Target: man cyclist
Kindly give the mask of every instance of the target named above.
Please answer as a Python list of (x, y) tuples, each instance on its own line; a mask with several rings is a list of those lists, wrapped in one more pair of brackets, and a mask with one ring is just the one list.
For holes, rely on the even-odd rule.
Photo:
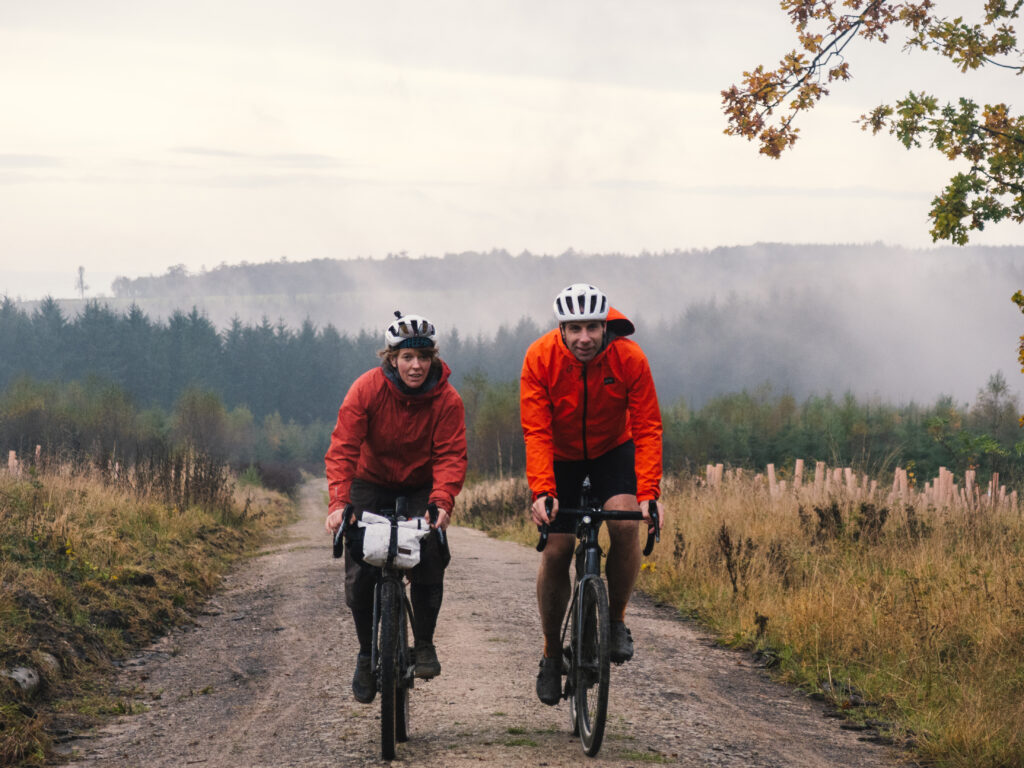
[[(425, 317), (398, 313), (385, 330), (385, 348), (378, 353), (383, 362), (355, 380), (342, 402), (325, 461), (330, 501), (325, 527), (335, 533), (348, 515), (351, 525), (364, 512), (393, 507), (398, 496), (407, 496), (409, 513), (423, 515), (430, 504), (437, 507), (437, 521), (431, 527), (445, 529), (466, 474), (467, 456), (463, 402), (449, 381), (450, 369), (438, 356), (435, 327)], [(444, 570), (449, 557), (446, 544), (435, 531), (421, 541), (421, 562), (408, 572), (415, 624), (415, 675), (430, 679), (441, 672), (432, 638), (442, 602)], [(359, 647), (352, 687), (355, 698), (365, 704), (373, 700), (376, 691), (371, 668), (374, 589), (379, 569), (354, 560), (347, 546), (345, 552), (345, 598), (354, 620)]]
[[(521, 421), (526, 444), (527, 474), (532, 496), (531, 515), (535, 524), (549, 523), (550, 536), (537, 575), (537, 598), (545, 644), (535, 687), (542, 703), (554, 706), (561, 698), (562, 655), (560, 630), (571, 592), (569, 566), (575, 545), (573, 520), (557, 517), (559, 501), (570, 507), (578, 505), (583, 478), (590, 476), (593, 491), (606, 510), (640, 511), (650, 527), (652, 507), (661, 513), (660, 492), (662, 454), (662, 425), (656, 393), (647, 358), (636, 343), (626, 338), (635, 331), (633, 323), (609, 305), (606, 295), (592, 285), (580, 283), (567, 286), (554, 300), (554, 314), (559, 326), (535, 341), (526, 352), (521, 375), (520, 398)], [(606, 564), (611, 624), (610, 657), (615, 664), (627, 661), (633, 656), (633, 641), (623, 619), (641, 564), (637, 521), (608, 521), (610, 544)], [(551, 496), (553, 507), (549, 517), (544, 503)]]

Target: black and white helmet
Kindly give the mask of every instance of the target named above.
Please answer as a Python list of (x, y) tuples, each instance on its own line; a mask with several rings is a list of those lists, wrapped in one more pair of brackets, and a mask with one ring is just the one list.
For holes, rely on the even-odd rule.
[(435, 348), (437, 338), (435, 326), (427, 319), (418, 315), (403, 315), (397, 309), (394, 313), (396, 319), (387, 326), (384, 333), (387, 349), (418, 348)]
[(591, 285), (583, 283), (576, 283), (565, 288), (556, 297), (553, 305), (555, 317), (560, 324), (568, 322), (605, 321), (608, 315), (609, 303), (605, 294), (599, 289)]

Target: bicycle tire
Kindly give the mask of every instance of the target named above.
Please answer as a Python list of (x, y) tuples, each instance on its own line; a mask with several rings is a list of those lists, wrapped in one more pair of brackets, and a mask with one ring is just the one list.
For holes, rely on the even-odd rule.
[(577, 644), (574, 650), (575, 665), (574, 696), (575, 719), (581, 742), (588, 757), (596, 755), (602, 744), (606, 722), (610, 672), (610, 625), (607, 592), (603, 581), (598, 577), (584, 578), (580, 585), (579, 600), (574, 619), (578, 624), (574, 633)]
[(395, 708), (395, 737), (397, 742), (406, 742), (409, 738), (409, 685), (412, 672), (411, 667), (414, 663), (413, 653), (408, 642), (409, 626), (412, 620), (411, 606), (403, 588), (398, 596), (402, 607), (399, 613), (399, 642), (398, 675)]
[(578, 581), (574, 587), (574, 592), (566, 616), (566, 626), (563, 630), (563, 642), (566, 634), (570, 635), (568, 644), (563, 646), (563, 652), (564, 668), (567, 672), (565, 685), (564, 696), (568, 700), (570, 725), (572, 726), (572, 735), (575, 737), (579, 736), (579, 729), (575, 694), (576, 682), (576, 650), (579, 646), (578, 637), (578, 628), (577, 601), (579, 597)]
[(383, 760), (392, 760), (395, 756), (397, 701), (399, 693), (400, 677), (399, 669), (400, 605), (399, 585), (392, 579), (384, 578), (380, 584), (380, 628), (378, 638), (379, 646), (381, 714), (381, 752)]

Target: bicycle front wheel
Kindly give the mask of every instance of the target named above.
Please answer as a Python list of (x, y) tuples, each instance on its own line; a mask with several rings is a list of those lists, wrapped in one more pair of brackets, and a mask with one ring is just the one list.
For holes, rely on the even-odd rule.
[(378, 636), (379, 650), (378, 648), (381, 710), (381, 753), (384, 760), (392, 760), (395, 756), (396, 724), (399, 689), (401, 684), (399, 667), (400, 655), (400, 628), (401, 612), (400, 601), (401, 597), (399, 584), (395, 580), (386, 578), (379, 584), (380, 610), (380, 628)]
[(596, 755), (602, 744), (606, 722), (610, 672), (610, 628), (607, 592), (603, 580), (596, 578), (585, 578), (580, 586), (579, 599), (575, 616), (576, 625), (575, 672), (574, 707), (576, 718), (576, 725), (585, 753), (590, 756)]

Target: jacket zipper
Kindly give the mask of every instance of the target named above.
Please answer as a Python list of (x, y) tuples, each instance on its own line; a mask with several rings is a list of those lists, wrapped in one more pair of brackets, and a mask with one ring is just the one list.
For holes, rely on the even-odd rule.
[(588, 384), (587, 379), (587, 364), (583, 363), (582, 369), (583, 383), (583, 400), (582, 423), (583, 459), (588, 461), (587, 434)]

